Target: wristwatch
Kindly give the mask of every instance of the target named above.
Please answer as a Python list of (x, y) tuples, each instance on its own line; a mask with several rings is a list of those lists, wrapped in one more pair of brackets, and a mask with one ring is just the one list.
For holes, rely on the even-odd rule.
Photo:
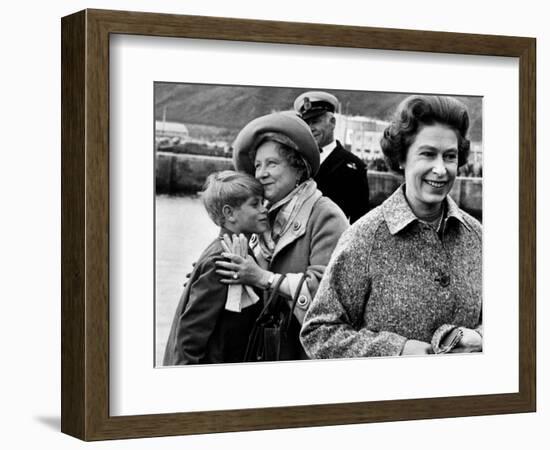
[(272, 272), (267, 282), (267, 289), (272, 289), (274, 283), (276, 278), (276, 274)]

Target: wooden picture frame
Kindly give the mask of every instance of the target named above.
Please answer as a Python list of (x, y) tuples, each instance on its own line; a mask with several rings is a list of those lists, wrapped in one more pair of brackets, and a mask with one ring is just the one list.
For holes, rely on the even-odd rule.
[[(62, 18), (62, 408), (61, 427), (63, 432), (84, 440), (94, 440), (285, 428), (525, 412), (536, 411), (536, 131), (536, 40), (528, 38), (343, 26), (98, 10), (86, 10)], [(122, 34), (324, 46), (492, 56), (519, 57), (519, 214), (519, 391), (515, 393), (266, 408), (125, 416), (109, 416), (109, 38), (110, 34)]]

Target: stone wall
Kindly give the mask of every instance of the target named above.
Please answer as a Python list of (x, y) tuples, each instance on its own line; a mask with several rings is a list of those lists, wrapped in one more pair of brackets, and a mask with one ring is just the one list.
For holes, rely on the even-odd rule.
[[(156, 185), (157, 193), (175, 194), (188, 193), (195, 193), (202, 189), (205, 179), (210, 173), (223, 170), (233, 169), (232, 161), (228, 158), (216, 157), (209, 157), (185, 154), (177, 154), (165, 152), (157, 152), (156, 163)], [(451, 191), (451, 195), (461, 208), (480, 220), (482, 219), (482, 178), (466, 178), (458, 177)], [(391, 173), (370, 171), (368, 172), (371, 205), (376, 206), (383, 202), (402, 182), (402, 177)]]
[(201, 190), (208, 175), (214, 172), (224, 170), (233, 169), (233, 165), (231, 159), (219, 157), (209, 157), (185, 154), (177, 154), (165, 152), (157, 152), (155, 173), (156, 171), (156, 185), (157, 193), (179, 194), (180, 193), (195, 193)]
[[(451, 196), (461, 208), (481, 221), (482, 217), (482, 178), (461, 177), (457, 177), (450, 193)], [(373, 207), (377, 206), (385, 200), (403, 181), (403, 177), (392, 173), (368, 171), (370, 202)]]

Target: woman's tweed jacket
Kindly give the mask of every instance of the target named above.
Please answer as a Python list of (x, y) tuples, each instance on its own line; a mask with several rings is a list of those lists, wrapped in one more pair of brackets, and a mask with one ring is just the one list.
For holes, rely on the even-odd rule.
[(442, 240), (429, 225), (418, 220), (405, 199), (403, 185), (381, 205), (359, 220), (342, 236), (327, 268), (314, 300), (305, 317), (301, 335), (302, 343), (310, 358), (331, 358), (400, 355), (406, 341), (412, 339), (430, 342), (436, 331), (459, 326), (475, 329), (482, 335), (481, 315), (482, 311), (482, 232), (480, 223), (460, 209), (449, 196), (446, 200), (447, 215), (444, 220)]

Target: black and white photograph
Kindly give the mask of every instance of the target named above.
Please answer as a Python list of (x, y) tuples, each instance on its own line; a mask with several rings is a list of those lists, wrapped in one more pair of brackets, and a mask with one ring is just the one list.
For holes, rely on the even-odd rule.
[(288, 0), (273, 2), (88, 0), (72, 2), (9, 2), (2, 13), (4, 158), (3, 162), (2, 279), (4, 360), (2, 449), (82, 450), (94, 445), (104, 450), (276, 450), (297, 448), (331, 450), (348, 444), (387, 449), (425, 450), (431, 442), (446, 449), (546, 449), (550, 419), (550, 391), (544, 383), (550, 376), (550, 276), (550, 178), (550, 82), (550, 29), (543, 2), (495, 3), (466, 0), (451, 7), (434, 0), (380, 2)]
[(433, 93), (356, 91), (305, 87), (284, 87), (158, 82), (154, 82), (155, 232), (155, 367), (296, 360), (436, 355), (483, 352), (482, 251), (483, 96)]

